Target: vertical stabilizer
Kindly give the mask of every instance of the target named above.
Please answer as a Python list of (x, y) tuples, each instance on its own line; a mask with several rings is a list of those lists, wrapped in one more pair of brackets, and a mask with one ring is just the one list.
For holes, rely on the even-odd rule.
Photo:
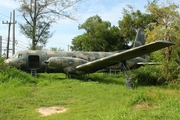
[(138, 30), (134, 43), (133, 47), (137, 47), (145, 44), (145, 33), (143, 29), (138, 29)]

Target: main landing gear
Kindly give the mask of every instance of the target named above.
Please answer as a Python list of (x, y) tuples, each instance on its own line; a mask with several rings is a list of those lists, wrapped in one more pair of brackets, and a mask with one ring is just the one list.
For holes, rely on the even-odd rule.
[(122, 65), (122, 70), (124, 74), (126, 82), (126, 87), (131, 88), (135, 87), (134, 86), (133, 82), (134, 78), (131, 77), (131, 71), (128, 66), (125, 60), (124, 62), (123, 60)]

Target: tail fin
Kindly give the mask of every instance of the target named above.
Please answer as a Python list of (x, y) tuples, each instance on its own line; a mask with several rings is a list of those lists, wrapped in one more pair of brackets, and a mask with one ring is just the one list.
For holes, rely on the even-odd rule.
[[(137, 47), (145, 44), (146, 40), (145, 39), (145, 34), (144, 29), (140, 28), (141, 29), (138, 29), (136, 37), (134, 43), (133, 47)], [(141, 57), (145, 59), (148, 58), (149, 54), (146, 54), (142, 56)]]
[(143, 29), (138, 29), (138, 30), (134, 43), (133, 47), (137, 47), (145, 44), (146, 40), (145, 39), (145, 33)]

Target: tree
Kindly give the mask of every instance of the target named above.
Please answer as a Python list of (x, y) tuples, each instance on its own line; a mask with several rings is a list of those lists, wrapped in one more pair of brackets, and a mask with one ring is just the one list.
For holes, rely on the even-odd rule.
[[(50, 27), (50, 23), (43, 22), (39, 21), (37, 21), (36, 34), (36, 39), (38, 42), (40, 47), (41, 46), (45, 46), (48, 41), (49, 38), (52, 37), (53, 33), (52, 33), (49, 31)], [(28, 38), (33, 39), (32, 32), (33, 31), (32, 27), (28, 24), (19, 24), (20, 26), (21, 33), (23, 34)], [(36, 48), (39, 46), (34, 47)], [(31, 47), (32, 49), (32, 46)]]
[[(156, 17), (156, 22), (151, 22), (151, 25), (150, 23), (152, 29), (146, 29), (147, 38), (147, 42), (150, 42), (158, 40), (163, 40), (173, 42), (176, 44), (173, 46), (167, 47), (167, 48), (160, 51), (160, 53), (154, 53), (154, 59), (158, 59), (160, 55), (161, 57), (162, 55), (161, 61), (161, 63), (163, 59), (165, 60), (163, 66), (164, 74), (167, 75), (167, 79), (170, 80), (170, 79), (173, 80), (177, 74), (177, 65), (175, 62), (176, 60), (174, 59), (179, 59), (178, 53), (179, 49), (180, 42), (180, 34), (179, 36), (180, 28), (180, 22), (179, 5), (168, 1), (159, 5), (157, 4), (157, 0), (152, 1), (154, 2), (149, 2), (147, 6), (147, 10), (148, 12)], [(158, 56), (155, 54), (159, 54)]]
[(64, 49), (59, 48), (55, 47), (51, 47), (50, 50), (53, 51), (64, 51)]
[(123, 36), (127, 41), (131, 41), (135, 39), (136, 33), (136, 31), (140, 28), (146, 28), (150, 22), (154, 21), (155, 19), (155, 17), (153, 15), (149, 14), (141, 13), (141, 11), (140, 10), (134, 11), (133, 7), (129, 5), (128, 4), (128, 9), (123, 8), (123, 19), (118, 22), (119, 23), (119, 27), (121, 32), (121, 36)]
[[(85, 40), (89, 39), (87, 38), (89, 37), (85, 34), (81, 35), (79, 35), (76, 37), (72, 39), (72, 46), (70, 46), (71, 50), (76, 51), (90, 51), (86, 49), (89, 47), (88, 46), (88, 44), (86, 45), (84, 45)], [(83, 42), (83, 40), (84, 40), (84, 41)]]
[[(57, 19), (62, 18), (67, 18), (75, 20), (75, 17), (73, 16), (74, 10), (75, 12), (75, 7), (72, 7), (76, 4), (82, 0), (15, 0), (18, 1), (20, 3), (20, 7), (19, 10), (22, 14), (22, 15), (26, 22), (25, 26), (27, 26), (27, 28), (24, 27), (21, 31), (24, 29), (27, 29), (32, 30), (31, 34), (25, 35), (32, 39), (32, 49), (35, 49), (38, 42), (40, 42), (40, 40), (45, 40), (43, 39), (37, 39), (43, 37), (44, 33), (48, 31), (49, 27), (45, 27), (48, 26), (52, 23), (56, 22)], [(44, 27), (45, 28), (38, 28), (41, 23), (45, 24)], [(44, 44), (45, 43), (47, 42), (47, 38), (49, 38), (52, 34), (49, 34), (50, 36), (46, 37)], [(37, 34), (38, 30), (45, 31), (43, 32), (39, 32), (43, 34)], [(21, 26), (23, 25), (22, 23)], [(25, 31), (24, 33), (26, 33)]]
[(71, 46), (72, 51), (73, 50), (94, 51), (112, 51), (121, 49), (124, 43), (124, 39), (121, 37), (119, 32), (120, 32), (118, 27), (112, 26), (114, 27), (111, 27), (111, 23), (108, 21), (104, 21), (97, 15), (96, 15), (89, 18), (81, 25), (79, 25), (79, 29), (84, 29), (85, 31), (85, 33), (74, 38), (72, 42), (73, 46)]

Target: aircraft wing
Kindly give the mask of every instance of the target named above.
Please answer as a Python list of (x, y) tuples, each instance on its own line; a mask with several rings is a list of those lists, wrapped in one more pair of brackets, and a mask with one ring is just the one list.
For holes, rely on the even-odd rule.
[(162, 63), (156, 62), (139, 62), (136, 64), (141, 65), (160, 65)]
[(122, 52), (115, 53), (109, 56), (101, 58), (97, 60), (93, 61), (80, 65), (76, 67), (76, 70), (82, 71), (86, 73), (91, 73), (102, 69), (115, 64), (121, 61), (128, 60), (136, 57), (141, 56), (145, 54), (150, 53), (169, 46), (174, 44), (174, 43), (166, 41), (157, 41), (155, 42), (154, 42), (144, 45), (137, 47), (135, 47), (131, 49), (126, 50)]

